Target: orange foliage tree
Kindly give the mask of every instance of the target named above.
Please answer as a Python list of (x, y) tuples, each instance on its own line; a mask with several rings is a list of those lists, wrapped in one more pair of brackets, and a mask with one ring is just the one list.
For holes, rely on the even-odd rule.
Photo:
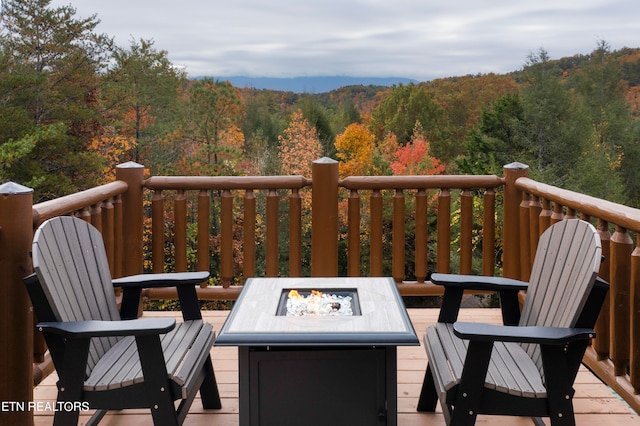
[(375, 136), (365, 125), (358, 123), (353, 123), (346, 127), (343, 133), (337, 136), (335, 140), (335, 146), (337, 150), (336, 157), (341, 161), (339, 165), (340, 176), (344, 177), (349, 176), (366, 175), (371, 168), (371, 163), (375, 145)]
[(298, 110), (292, 114), (290, 123), (288, 128), (284, 130), (284, 135), (278, 136), (279, 142), (278, 156), (281, 163), (281, 168), (282, 174), (300, 175), (310, 177), (312, 162), (318, 159), (322, 153), (322, 147), (317, 135), (316, 131), (304, 117), (301, 110)]
[(437, 158), (430, 156), (430, 146), (425, 136), (422, 128), (419, 122), (417, 122), (410, 142), (404, 146), (399, 148), (394, 154), (396, 161), (393, 161), (390, 166), (393, 171), (394, 175), (434, 175), (444, 173), (445, 168)]

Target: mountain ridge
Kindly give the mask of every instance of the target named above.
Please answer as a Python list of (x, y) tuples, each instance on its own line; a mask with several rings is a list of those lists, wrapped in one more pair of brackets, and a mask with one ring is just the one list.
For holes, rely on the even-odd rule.
[[(240, 88), (251, 88), (261, 90), (272, 90), (299, 93), (309, 93), (316, 94), (325, 93), (345, 86), (360, 85), (367, 86), (371, 85), (376, 86), (390, 86), (400, 84), (418, 83), (418, 80), (402, 77), (368, 77), (346, 76), (314, 76), (292, 77), (258, 77), (236, 76), (224, 76), (222, 77), (211, 77), (217, 80), (228, 81), (234, 86)], [(204, 75), (195, 79), (205, 78)]]

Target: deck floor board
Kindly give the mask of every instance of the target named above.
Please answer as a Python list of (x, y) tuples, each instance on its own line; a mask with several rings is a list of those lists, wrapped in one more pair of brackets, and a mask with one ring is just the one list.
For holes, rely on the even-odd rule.
[[(640, 418), (604, 384), (586, 368), (582, 366), (576, 381), (576, 394), (574, 400), (577, 424), (583, 426), (595, 426), (640, 425)], [(238, 378), (237, 349), (230, 347), (213, 347), (212, 358), (222, 400), (222, 410), (203, 411), (199, 397), (195, 400), (185, 421), (185, 426), (202, 426), (207, 425), (238, 426)], [(398, 424), (402, 426), (426, 425), (433, 426), (445, 426), (444, 417), (439, 409), (434, 413), (419, 413), (415, 411), (427, 362), (424, 346), (418, 347), (398, 347)], [(100, 426), (152, 426), (152, 420), (148, 410), (123, 410), (108, 413), (101, 422)], [(426, 327), (437, 320), (439, 309), (409, 309), (409, 315), (420, 339)], [(462, 309), (459, 320), (498, 323), (501, 317), (498, 309)], [(55, 383), (57, 379), (54, 373), (45, 379), (34, 391), (34, 401), (45, 403), (55, 402), (56, 392)], [(519, 418), (496, 416), (478, 416), (477, 425), (507, 426), (532, 425), (530, 418)], [(214, 325), (215, 330), (220, 330), (229, 311), (204, 311), (203, 317)], [(53, 411), (41, 411), (35, 413), (34, 420), (35, 426), (51, 425), (53, 421)], [(165, 316), (178, 314), (173, 312), (145, 312), (145, 316)], [(81, 424), (88, 419), (90, 413), (81, 415)], [(544, 421), (549, 424), (548, 418)]]

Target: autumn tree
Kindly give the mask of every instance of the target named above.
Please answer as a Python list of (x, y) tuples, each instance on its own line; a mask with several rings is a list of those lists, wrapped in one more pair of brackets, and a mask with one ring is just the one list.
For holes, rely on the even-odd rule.
[(304, 117), (301, 110), (297, 110), (292, 114), (289, 126), (284, 130), (284, 134), (279, 137), (279, 146), (278, 153), (281, 165), (281, 173), (285, 175), (299, 175), (310, 177), (311, 175), (312, 162), (321, 157), (322, 153), (322, 147), (317, 135), (316, 130)]
[(387, 133), (394, 133), (399, 144), (403, 145), (410, 142), (416, 122), (420, 122), (426, 131), (426, 136), (431, 142), (434, 155), (446, 162), (452, 158), (447, 140), (448, 128), (443, 111), (435, 102), (424, 86), (411, 84), (407, 85), (400, 85), (392, 87), (372, 113), (371, 128), (378, 141), (382, 141)]
[(88, 149), (91, 140), (102, 131), (102, 107), (98, 98), (102, 80), (101, 76), (107, 66), (112, 42), (107, 36), (95, 33), (95, 28), (99, 21), (93, 16), (82, 19), (76, 18), (73, 6), (50, 7), (50, 0), (9, 0), (2, 3), (2, 15), (0, 47), (0, 86), (3, 90), (3, 100), (0, 106), (0, 145), (9, 144), (21, 158), (3, 165), (3, 178), (14, 180), (36, 188), (36, 199), (49, 198), (62, 195), (88, 187), (95, 183), (102, 165), (102, 157)]
[(335, 139), (336, 155), (338, 160), (340, 160), (339, 169), (341, 177), (351, 176), (367, 175), (371, 169), (371, 165), (375, 144), (375, 137), (364, 124), (355, 123), (347, 126), (343, 133), (339, 134)]
[(186, 92), (186, 106), (184, 110), (184, 151), (193, 168), (193, 172), (212, 175), (235, 174), (234, 165), (241, 159), (243, 138), (242, 143), (238, 143), (239, 124), (243, 115), (243, 109), (239, 90), (226, 81), (220, 81), (209, 78), (194, 81)]
[(390, 166), (393, 171), (394, 175), (433, 175), (442, 174), (445, 168), (438, 159), (432, 156), (430, 152), (430, 145), (426, 138), (425, 133), (418, 121), (414, 128), (411, 140), (408, 144), (400, 147), (394, 154), (395, 159)]

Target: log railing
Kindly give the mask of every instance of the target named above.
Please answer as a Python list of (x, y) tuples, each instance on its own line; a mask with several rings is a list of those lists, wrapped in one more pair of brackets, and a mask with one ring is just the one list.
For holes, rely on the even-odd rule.
[[(131, 162), (117, 167), (115, 182), (48, 202), (33, 205), (31, 194), (9, 192), (0, 196), (0, 240), (5, 256), (0, 263), (0, 275), (7, 290), (21, 288), (21, 277), (30, 272), (28, 253), (35, 226), (50, 217), (70, 213), (86, 219), (102, 230), (114, 277), (143, 272), (146, 257), (152, 271), (169, 270), (168, 258), (174, 270), (207, 269), (212, 255), (219, 256), (218, 270), (212, 271), (222, 285), (204, 286), (198, 290), (202, 299), (235, 299), (244, 278), (256, 275), (392, 275), (403, 295), (435, 295), (440, 290), (428, 283), (430, 271), (493, 274), (527, 280), (539, 235), (553, 222), (577, 216), (595, 224), (603, 242), (604, 263), (599, 274), (611, 283), (610, 299), (598, 322), (597, 336), (584, 361), (636, 410), (640, 412), (640, 329), (640, 294), (637, 290), (640, 278), (640, 210), (539, 183), (528, 178), (527, 166), (516, 163), (504, 167), (504, 177), (484, 176), (349, 177), (339, 180), (337, 162), (325, 158), (313, 164), (312, 176), (214, 177), (144, 177), (144, 168)], [(10, 291), (0, 310), (11, 318), (11, 335), (2, 335), (1, 345), (24, 345), (30, 355), (34, 347), (17, 337), (32, 332), (30, 321), (14, 320), (30, 310), (24, 294)], [(17, 382), (31, 382), (31, 374), (26, 374), (12, 351), (1, 360), (4, 374), (0, 382), (12, 384), (0, 396), (8, 401), (25, 399)], [(165, 230), (172, 229), (172, 253), (166, 252)], [(149, 298), (174, 298), (173, 293), (146, 293)], [(186, 230), (196, 228), (195, 246), (187, 240)], [(242, 270), (237, 270), (233, 252), (242, 256)], [(312, 217), (310, 230), (304, 228), (306, 213)], [(406, 222), (416, 223), (410, 234), (406, 232)], [(152, 241), (145, 247), (145, 230)], [(404, 248), (409, 245), (416, 248), (411, 254)], [(473, 245), (482, 240), (482, 251)], [(217, 253), (210, 250), (215, 239)]]
[[(454, 272), (472, 274), (474, 219), (474, 213), (481, 214), (479, 233), (482, 239), (481, 266), (479, 273), (492, 276), (495, 271), (496, 189), (503, 185), (503, 179), (496, 176), (450, 176), (404, 176), (348, 177), (340, 181), (340, 186), (349, 191), (347, 220), (348, 240), (348, 276), (359, 276), (361, 272), (361, 224), (363, 219), (362, 204), (368, 200), (368, 215), (369, 239), (364, 242), (368, 247), (370, 261), (368, 275), (373, 276), (383, 276), (383, 222), (384, 216), (383, 191), (392, 192), (391, 235), (391, 275), (399, 285), (401, 292), (405, 295), (430, 295), (441, 294), (442, 288), (427, 283), (429, 259), (428, 241), (433, 238), (437, 241), (435, 267), (436, 272), (451, 273), (452, 233), (452, 193), (459, 190), (459, 209), (456, 213), (459, 230), (454, 239), (459, 240), (459, 269)], [(414, 219), (413, 245), (415, 249), (413, 263), (415, 267), (408, 281), (406, 267), (406, 238), (405, 225), (408, 216)], [(429, 233), (429, 201), (434, 204), (432, 208), (437, 219), (435, 235)], [(474, 212), (474, 197), (482, 200), (480, 212)], [(408, 205), (414, 206), (412, 211), (406, 211)], [(363, 197), (362, 193), (368, 193), (368, 197)], [(428, 195), (435, 191), (435, 196)], [(474, 193), (483, 195), (475, 197)]]
[[(215, 226), (218, 230), (219, 271), (212, 271), (220, 277), (221, 286), (211, 287), (204, 283), (198, 291), (199, 298), (208, 300), (236, 298), (242, 288), (231, 284), (256, 275), (256, 227), (258, 222), (265, 222), (265, 276), (277, 276), (279, 272), (279, 232), (281, 192), (287, 191), (289, 228), (288, 249), (288, 276), (300, 276), (302, 260), (301, 248), (302, 242), (302, 207), (300, 191), (310, 184), (309, 180), (302, 176), (180, 177), (157, 176), (147, 179), (143, 186), (154, 193), (151, 198), (152, 233), (151, 258), (153, 272), (165, 272), (165, 252), (166, 194), (171, 191), (173, 204), (173, 217), (172, 221), (175, 271), (186, 271), (188, 267), (187, 222), (195, 223), (197, 231), (196, 264), (194, 270), (210, 270), (211, 208), (213, 201), (219, 204), (219, 219)], [(155, 289), (146, 292), (145, 296), (151, 299), (175, 298), (174, 289)], [(263, 191), (265, 202), (264, 219), (257, 214), (256, 191)], [(238, 251), (243, 260), (241, 272), (235, 275), (233, 253)], [(234, 200), (241, 200), (241, 217), (234, 216)], [(236, 239), (234, 229), (241, 224), (242, 238)], [(234, 250), (234, 245), (241, 245), (241, 250)], [(188, 200), (188, 192), (196, 194)], [(188, 211), (195, 213), (189, 217)]]
[[(521, 258), (531, 259), (539, 236), (551, 224), (564, 219), (577, 217), (592, 222), (600, 234), (603, 248), (603, 262), (600, 269), (600, 276), (610, 282), (610, 292), (596, 327), (597, 334), (583, 361), (603, 380), (624, 398), (636, 412), (640, 411), (640, 321), (640, 240), (637, 236), (640, 231), (640, 210), (533, 181), (529, 178), (521, 177), (515, 181), (515, 185), (522, 195), (520, 206), (520, 226), (522, 238), (519, 249)], [(527, 278), (531, 265), (521, 264), (521, 278)]]

